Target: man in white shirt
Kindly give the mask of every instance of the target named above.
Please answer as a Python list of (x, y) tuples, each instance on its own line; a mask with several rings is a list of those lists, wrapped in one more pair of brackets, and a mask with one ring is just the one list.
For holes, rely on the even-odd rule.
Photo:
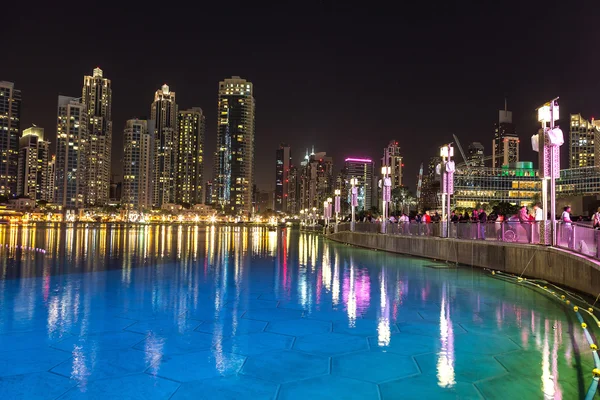
[(568, 243), (568, 246), (571, 250), (573, 247), (573, 239), (572, 230), (573, 232), (571, 217), (570, 219), (571, 206), (565, 206), (563, 212), (561, 216), (561, 221), (563, 225), (563, 243)]
[(544, 223), (545, 219), (543, 210), (540, 203), (538, 201), (533, 207), (535, 224), (533, 232), (537, 234), (537, 238), (534, 238), (534, 242), (537, 243), (541, 240), (540, 239), (542, 231), (542, 227)]

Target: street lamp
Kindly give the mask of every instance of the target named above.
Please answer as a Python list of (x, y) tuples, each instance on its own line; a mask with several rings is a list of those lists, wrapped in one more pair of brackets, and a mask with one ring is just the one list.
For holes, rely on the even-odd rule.
[(300, 212), (300, 223), (301, 227), (303, 225), (304, 217), (304, 209), (301, 209)]
[(340, 199), (341, 191), (340, 189), (336, 189), (334, 193), (335, 193), (335, 222), (336, 220), (335, 227), (335, 232), (339, 231), (338, 230), (339, 217), (340, 209)]
[(324, 218), (324, 226), (325, 224), (324, 230), (326, 233), (329, 226), (329, 204), (328, 200), (324, 200), (323, 204), (324, 208), (323, 216)]
[(355, 231), (355, 209), (358, 204), (358, 188), (355, 186), (359, 183), (358, 182), (357, 178), (353, 177), (350, 179), (351, 187), (351, 231)]
[(452, 158), (454, 155), (454, 150), (451, 144), (447, 144), (440, 148), (440, 157), (442, 158), (442, 162), (439, 166), (442, 177), (441, 187), (442, 195), (442, 219), (445, 215), (446, 225), (442, 231), (442, 236), (450, 237), (450, 230), (451, 214), (450, 210), (451, 196), (453, 193), (453, 177), (455, 169), (455, 164)]
[[(558, 97), (538, 108), (538, 120), (541, 124), (542, 128), (540, 134), (532, 136), (532, 144), (533, 150), (539, 152), (539, 159), (540, 163), (539, 174), (542, 179), (542, 209), (545, 210), (548, 202), (547, 187), (548, 178), (550, 181), (550, 191), (551, 245), (556, 246), (556, 189), (555, 180), (560, 177), (560, 157), (559, 148), (564, 142), (564, 136), (559, 127), (555, 127), (555, 121), (559, 119), (559, 112)], [(542, 243), (547, 244), (546, 227), (545, 223), (541, 225), (540, 239)]]
[(383, 177), (382, 182), (382, 218), (381, 232), (386, 234), (386, 224), (388, 217), (388, 205), (391, 200), (391, 178), (387, 175), (391, 174), (391, 166), (384, 166), (380, 169)]
[(317, 208), (315, 207), (312, 208), (313, 214), (313, 228), (316, 225), (317, 221), (317, 213), (316, 215)]

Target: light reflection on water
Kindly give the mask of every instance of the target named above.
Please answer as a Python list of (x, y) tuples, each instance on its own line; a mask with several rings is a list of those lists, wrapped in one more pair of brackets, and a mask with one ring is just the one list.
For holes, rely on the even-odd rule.
[[(167, 320), (174, 333), (149, 329), (142, 344), (134, 348), (145, 353), (144, 363), (150, 375), (160, 375), (161, 361), (173, 343), (173, 334), (186, 338), (189, 320), (212, 321), (211, 352), (216, 370), (223, 375), (230, 367), (232, 349), (223, 345), (225, 337), (247, 334), (245, 313), (274, 302), (281, 308), (298, 312), (298, 318), (331, 319), (334, 329), (340, 323), (351, 329), (359, 329), (358, 322), (374, 320), (371, 349), (394, 352), (395, 338), (402, 334), (403, 323), (434, 323), (434, 330), (422, 337), (436, 339), (429, 352), (435, 355), (435, 368), (433, 380), (442, 388), (452, 388), (465, 379), (460, 362), (484, 341), (493, 347), (495, 335), (500, 335), (510, 345), (496, 357), (511, 374), (511, 353), (525, 350), (532, 363), (523, 367), (527, 376), (536, 376), (538, 389), (548, 398), (564, 398), (564, 386), (575, 387), (574, 359), (592, 362), (588, 354), (578, 354), (587, 346), (576, 323), (551, 301), (529, 290), (489, 278), (478, 271), (423, 268), (429, 262), (323, 243), (320, 237), (287, 229), (272, 232), (260, 227), (233, 226), (229, 227), (164, 225), (130, 227), (104, 225), (30, 226), (17, 227), (0, 226), (0, 333), (43, 330), (45, 336), (56, 341), (100, 333), (125, 320), (133, 323), (147, 317)], [(91, 349), (74, 340), (72, 348), (71, 377), (84, 385), (96, 371), (97, 348)], [(458, 341), (460, 335), (471, 335), (472, 341)]]

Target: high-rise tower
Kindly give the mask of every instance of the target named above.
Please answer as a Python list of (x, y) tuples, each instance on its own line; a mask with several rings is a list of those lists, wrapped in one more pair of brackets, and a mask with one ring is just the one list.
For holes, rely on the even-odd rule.
[(188, 110), (179, 111), (178, 118), (178, 146), (176, 186), (176, 203), (200, 204), (204, 203), (203, 194), (203, 181), (204, 177), (203, 170), (204, 145), (205, 127), (205, 115), (200, 107), (194, 107)]
[(154, 124), (153, 120), (147, 120), (131, 119), (126, 122), (124, 133), (124, 152), (123, 175), (123, 184), (121, 202), (124, 207), (131, 209), (136, 209), (151, 208), (153, 203), (153, 187), (152, 183), (153, 174)]
[(291, 161), (290, 145), (285, 144), (281, 144), (276, 152), (275, 181), (275, 196), (274, 203), (275, 211), (286, 212), (288, 211), (287, 207), (289, 195), (289, 176)]
[(21, 94), (20, 90), (15, 89), (13, 82), (0, 81), (0, 195), (9, 197), (16, 196), (17, 184), (18, 152), (20, 128)]
[(88, 123), (87, 130), (89, 138), (87, 149), (87, 159), (86, 181), (87, 187), (86, 204), (95, 205), (102, 205), (107, 203), (109, 199), (111, 164), (112, 130), (112, 118), (111, 114), (112, 96), (111, 81), (103, 77), (103, 71), (99, 68), (94, 68), (92, 76), (84, 76), (81, 102), (84, 104), (88, 117)]
[(569, 140), (570, 144), (569, 153), (569, 168), (588, 167), (598, 165), (595, 160), (599, 155), (595, 147), (600, 147), (599, 138), (600, 140), (600, 122), (593, 119), (589, 121), (585, 119), (579, 114), (571, 114), (570, 119), (570, 129)]
[(17, 195), (24, 196), (36, 200), (41, 200), (48, 201), (48, 171), (49, 149), (49, 142), (44, 140), (44, 129), (36, 126), (23, 130), (23, 134), (20, 139), (18, 163), (17, 186)]
[(56, 191), (55, 198), (57, 203), (65, 209), (80, 208), (84, 206), (87, 188), (86, 179), (88, 137), (87, 132), (88, 123), (87, 118), (87, 107), (78, 98), (59, 96), (58, 101), (57, 131), (56, 164)]
[(161, 89), (156, 91), (154, 101), (151, 106), (151, 119), (155, 121), (156, 125), (155, 129), (154, 152), (154, 176), (153, 205), (160, 207), (162, 204), (175, 202), (177, 149), (178, 141), (178, 125), (177, 121), (178, 115), (178, 108), (176, 103), (175, 92), (170, 91), (169, 86), (165, 84)]
[(254, 180), (255, 101), (253, 95), (253, 84), (239, 77), (235, 76), (219, 82), (218, 106), (217, 147), (214, 164), (213, 189), (213, 203), (221, 208), (224, 213), (249, 216), (252, 208), (252, 191)]
[(512, 121), (512, 112), (507, 110), (506, 101), (505, 103), (505, 109), (499, 111), (499, 121), (495, 125), (495, 131), (492, 149), (492, 159), (494, 168), (500, 168), (504, 165), (517, 162), (519, 161), (519, 139), (516, 132), (515, 127)]

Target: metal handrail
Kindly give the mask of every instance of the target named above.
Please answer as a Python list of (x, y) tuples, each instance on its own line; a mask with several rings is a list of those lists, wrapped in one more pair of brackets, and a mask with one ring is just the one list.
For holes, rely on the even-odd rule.
[[(457, 239), (495, 241), (522, 244), (543, 244), (549, 242), (543, 238), (550, 227), (550, 221), (508, 221), (498, 222), (490, 221), (485, 223), (466, 221), (452, 222), (448, 231), (446, 227), (446, 222), (433, 222), (427, 223), (412, 221), (408, 222), (387, 222), (383, 231), (380, 222), (354, 222), (354, 231), (366, 233), (383, 233), (402, 236), (416, 236), (445, 237), (449, 233), (449, 237)], [(557, 222), (557, 247), (565, 249), (596, 259), (600, 261), (600, 231), (583, 224)], [(351, 223), (340, 223), (337, 228), (338, 232), (351, 230)]]

